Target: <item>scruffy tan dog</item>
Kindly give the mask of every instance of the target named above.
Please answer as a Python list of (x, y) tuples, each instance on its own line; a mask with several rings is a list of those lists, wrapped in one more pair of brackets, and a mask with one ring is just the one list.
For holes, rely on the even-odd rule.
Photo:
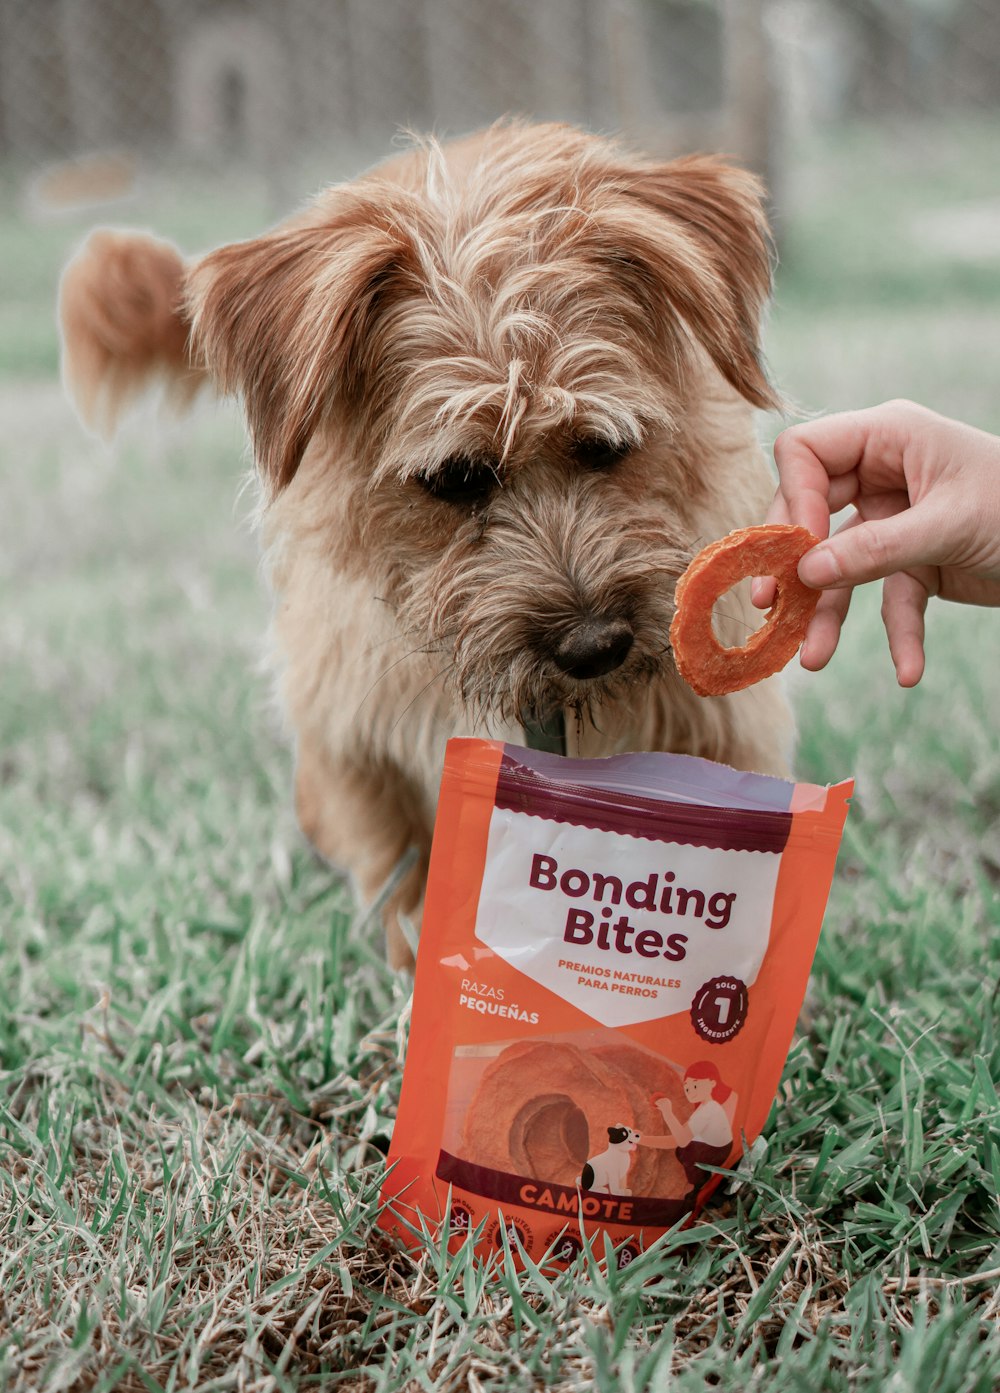
[[(788, 711), (773, 681), (723, 699), (698, 699), (676, 675), (668, 643), (674, 584), (695, 549), (735, 527), (761, 521), (772, 484), (753, 430), (753, 408), (774, 405), (759, 355), (759, 317), (771, 284), (767, 236), (756, 180), (716, 159), (697, 157), (657, 164), (569, 126), (505, 123), (453, 144), (421, 143), (353, 183), (333, 187), (277, 230), (185, 264), (174, 248), (141, 234), (96, 232), (66, 271), (60, 297), (67, 379), (86, 417), (110, 425), (126, 400), (162, 372), (182, 396), (206, 378), (243, 399), (263, 487), (262, 531), (275, 591), (282, 695), (297, 738), (296, 805), (303, 830), (326, 857), (352, 871), (362, 897), (373, 897), (410, 845), (421, 854), (386, 913), (391, 960), (408, 960), (397, 914), (419, 915), (445, 740), (461, 733), (521, 738), (521, 722), (563, 709), (571, 755), (657, 749), (690, 752), (749, 769), (784, 773), (792, 735)], [(716, 617), (723, 642), (743, 642), (756, 616), (733, 592)]]

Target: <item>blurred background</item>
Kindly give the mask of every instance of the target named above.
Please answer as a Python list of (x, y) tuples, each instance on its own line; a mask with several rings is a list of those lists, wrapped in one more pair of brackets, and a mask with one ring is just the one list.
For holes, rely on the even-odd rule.
[(0, 0), (0, 371), (6, 381), (52, 377), (58, 356), (52, 309), (60, 263), (94, 222), (151, 225), (193, 251), (259, 230), (326, 182), (351, 176), (386, 152), (405, 127), (455, 134), (514, 111), (622, 132), (655, 154), (705, 148), (733, 152), (767, 179), (782, 260), (769, 350), (780, 382), (800, 406), (819, 409), (907, 393), (997, 428), (1000, 278), (1000, 7), (995, 0)]
[(622, 132), (654, 154), (703, 149), (730, 151), (767, 180), (782, 259), (770, 353), (781, 384), (799, 404), (812, 410), (907, 393), (996, 427), (1000, 283), (1000, 7), (995, 0), (0, 0), (0, 369), (7, 380), (51, 376), (57, 354), (52, 308), (60, 263), (91, 223), (149, 224), (193, 251), (260, 230), (324, 183), (354, 174), (388, 151), (404, 127), (456, 134), (513, 111)]

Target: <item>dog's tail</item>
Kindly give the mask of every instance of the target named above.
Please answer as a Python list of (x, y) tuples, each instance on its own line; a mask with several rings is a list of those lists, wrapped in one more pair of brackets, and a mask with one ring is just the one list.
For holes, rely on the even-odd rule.
[(59, 316), (62, 333), (64, 380), (85, 422), (105, 434), (110, 434), (127, 404), (158, 379), (165, 383), (169, 397), (179, 405), (186, 405), (206, 379), (206, 373), (192, 358), (189, 320), (184, 301), (186, 268), (180, 253), (170, 243), (139, 233), (100, 230), (93, 233), (65, 269), (60, 287)]

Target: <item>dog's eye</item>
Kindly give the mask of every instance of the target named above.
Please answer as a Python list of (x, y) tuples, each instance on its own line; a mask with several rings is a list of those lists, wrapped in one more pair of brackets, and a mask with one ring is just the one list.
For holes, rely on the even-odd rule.
[(588, 469), (598, 471), (610, 469), (628, 455), (633, 448), (630, 442), (614, 442), (605, 437), (579, 437), (572, 444), (572, 454), (575, 461)]
[(455, 456), (448, 459), (431, 473), (417, 475), (417, 483), (435, 499), (458, 505), (473, 506), (487, 501), (499, 486), (499, 479), (495, 468), (487, 461), (461, 456)]

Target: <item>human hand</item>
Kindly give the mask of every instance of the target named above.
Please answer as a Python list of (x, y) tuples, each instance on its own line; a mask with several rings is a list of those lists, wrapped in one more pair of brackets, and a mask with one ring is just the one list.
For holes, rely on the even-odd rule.
[[(908, 688), (919, 681), (924, 669), (924, 613), (930, 596), (979, 605), (1000, 605), (1000, 438), (903, 400), (876, 407), (824, 417), (784, 431), (773, 445), (780, 481), (766, 521), (804, 525), (818, 537), (828, 538), (831, 514), (852, 505), (855, 514), (829, 539), (805, 554), (798, 566), (803, 583), (824, 590), (803, 644), (799, 661), (810, 671), (822, 669), (835, 651), (855, 585), (883, 578), (882, 616), (899, 684)], [(752, 586), (753, 603), (767, 609), (775, 598), (773, 578), (758, 578)]]

